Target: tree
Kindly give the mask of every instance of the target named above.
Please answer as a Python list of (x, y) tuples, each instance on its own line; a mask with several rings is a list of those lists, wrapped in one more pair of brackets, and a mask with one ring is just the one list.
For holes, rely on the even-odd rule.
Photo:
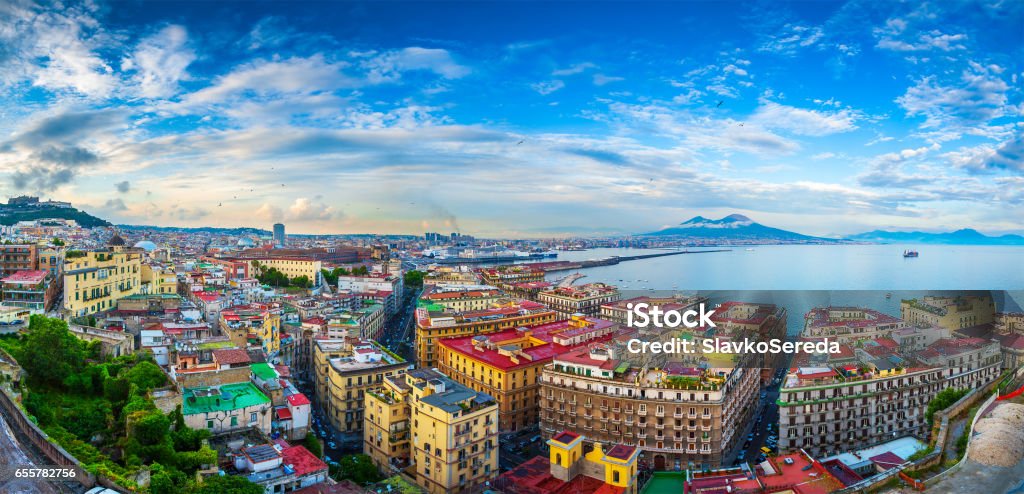
[(292, 278), (290, 282), (291, 285), (303, 288), (308, 288), (312, 287), (312, 283), (308, 276), (303, 275)]
[(66, 245), (64, 241), (56, 237), (52, 239), (51, 244), (55, 246), (62, 246)]
[(339, 461), (339, 465), (335, 467), (332, 476), (337, 480), (350, 480), (359, 485), (364, 485), (382, 480), (378, 470), (372, 461), (371, 457), (365, 454), (355, 454), (342, 457)]
[(132, 429), (132, 434), (134, 438), (138, 440), (141, 445), (146, 446), (153, 445), (162, 442), (169, 432), (170, 423), (170, 419), (162, 413), (158, 411), (144, 412), (138, 415), (134, 422)]
[(322, 456), (322, 448), (321, 444), (314, 434), (310, 433), (306, 435), (303, 441), (303, 445), (312, 453), (318, 458)]
[(141, 391), (147, 391), (164, 385), (166, 381), (166, 376), (157, 364), (149, 362), (142, 362), (129, 369), (125, 374), (125, 376), (131, 384), (135, 384)]
[(68, 376), (81, 370), (84, 364), (85, 352), (84, 344), (68, 330), (67, 323), (59, 319), (50, 318), (40, 315), (34, 315), (30, 317), (29, 333), (21, 352), (16, 358), (32, 379), (56, 387), (60, 387)]
[(355, 276), (367, 276), (369, 273), (369, 269), (365, 266), (357, 266), (352, 269), (351, 274)]
[(339, 276), (344, 275), (350, 274), (348, 270), (344, 268), (340, 267), (336, 267), (331, 270), (323, 269), (321, 271), (322, 276), (327, 284), (332, 285), (336, 285)]
[(194, 494), (264, 494), (263, 487), (250, 481), (246, 477), (228, 475), (220, 476), (215, 475), (204, 479), (202, 483), (194, 490)]
[(425, 273), (421, 271), (416, 270), (413, 270), (405, 272), (404, 277), (404, 283), (406, 287), (413, 288), (418, 288), (422, 287)]

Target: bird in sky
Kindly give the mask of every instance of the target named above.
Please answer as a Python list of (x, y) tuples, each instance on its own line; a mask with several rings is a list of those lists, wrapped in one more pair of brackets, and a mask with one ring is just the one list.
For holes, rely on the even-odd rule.
[(519, 142), (518, 140), (517, 146), (523, 144), (524, 142), (524, 140), (520, 140)]
[(218, 203), (218, 207), (221, 207), (222, 205), (222, 203)]
[(724, 104), (724, 100), (721, 100), (717, 102), (716, 108), (720, 107)]

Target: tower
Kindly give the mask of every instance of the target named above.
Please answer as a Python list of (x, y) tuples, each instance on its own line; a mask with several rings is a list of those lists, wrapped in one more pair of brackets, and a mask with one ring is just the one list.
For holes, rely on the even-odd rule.
[(278, 223), (273, 225), (273, 238), (275, 246), (280, 246), (282, 247), (286, 245), (286, 239), (285, 228), (284, 224)]

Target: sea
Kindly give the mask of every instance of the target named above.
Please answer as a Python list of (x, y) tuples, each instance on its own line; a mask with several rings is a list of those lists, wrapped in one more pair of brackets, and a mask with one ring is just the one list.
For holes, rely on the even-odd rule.
[[(812, 308), (831, 305), (868, 307), (898, 317), (900, 300), (932, 295), (988, 294), (996, 301), (997, 310), (1021, 311), (1024, 304), (1024, 246), (876, 245), (779, 245), (726, 247), (727, 251), (685, 254), (621, 262), (615, 265), (548, 273), (547, 280), (555, 281), (577, 272), (585, 276), (575, 283), (602, 282), (619, 286), (624, 298), (641, 295), (694, 294), (708, 297), (711, 305), (731, 300), (775, 304), (787, 308), (789, 333), (798, 334), (802, 328), (804, 314)], [(601, 249), (560, 252), (557, 260), (581, 260), (649, 254), (660, 249)], [(903, 258), (904, 250), (917, 250), (920, 257)]]

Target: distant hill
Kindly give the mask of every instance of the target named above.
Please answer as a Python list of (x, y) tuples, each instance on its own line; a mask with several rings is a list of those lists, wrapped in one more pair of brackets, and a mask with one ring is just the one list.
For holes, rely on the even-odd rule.
[(30, 208), (19, 208), (0, 204), (0, 225), (13, 225), (20, 221), (29, 221), (50, 218), (73, 220), (83, 227), (87, 228), (111, 226), (109, 222), (72, 207), (61, 207), (41, 205), (35, 205)]
[(988, 236), (973, 229), (962, 229), (952, 232), (941, 233), (915, 232), (896, 232), (877, 230), (847, 237), (852, 240), (879, 243), (905, 243), (977, 245), (1024, 245), (1024, 236), (1011, 234), (999, 236)]
[(196, 232), (236, 236), (243, 235), (270, 236), (273, 233), (267, 230), (248, 227), (223, 228), (215, 227), (167, 227), (148, 225), (117, 225), (119, 229), (128, 230), (150, 230), (176, 232), (198, 233)]
[(640, 236), (692, 238), (696, 239), (730, 241), (741, 241), (745, 243), (768, 242), (793, 243), (836, 243), (838, 240), (810, 236), (766, 226), (758, 223), (745, 216), (738, 214), (733, 214), (717, 220), (697, 216), (677, 225), (654, 232), (646, 233)]

